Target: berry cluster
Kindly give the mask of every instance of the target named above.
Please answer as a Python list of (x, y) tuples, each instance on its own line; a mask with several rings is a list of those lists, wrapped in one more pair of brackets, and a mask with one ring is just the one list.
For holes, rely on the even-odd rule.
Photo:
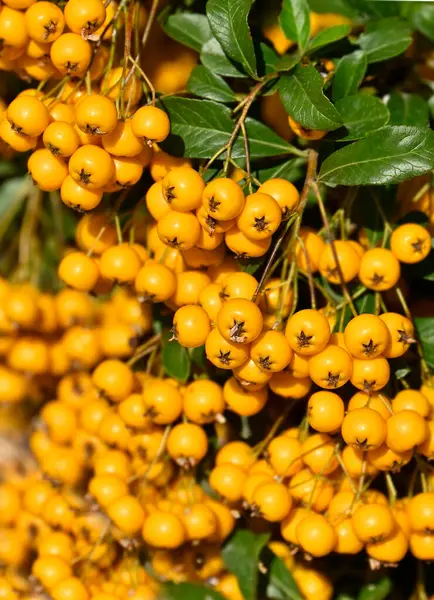
[[(37, 83), (1, 107), (0, 135), (3, 154), (29, 153), (27, 167), (39, 202), (48, 197), (73, 220), (74, 229), (56, 264), (58, 280), (49, 291), (40, 290), (29, 260), (0, 284), (0, 598), (7, 600), (156, 600), (164, 597), (165, 582), (206, 584), (229, 600), (243, 600), (242, 589), (224, 557), (224, 547), (240, 527), (269, 535), (268, 548), (290, 570), (305, 600), (330, 600), (334, 596), (333, 579), (326, 574), (329, 557), (364, 555), (371, 569), (396, 566), (409, 554), (419, 561), (434, 561), (434, 384), (405, 295), (406, 269), (428, 257), (432, 247), (431, 229), (407, 214), (418, 208), (432, 221), (430, 179), (418, 180), (416, 191), (401, 185), (401, 214), (389, 222), (380, 205), (376, 207), (385, 227), (382, 240), (372, 239), (340, 202), (333, 216), (333, 197), (325, 209), (316, 173), (317, 151), (294, 149), (308, 171), (303, 188), (282, 177), (253, 177), (244, 122), (249, 108), (262, 92), (263, 118), (286, 139), (297, 135), (301, 146), (315, 145), (329, 132), (306, 128), (286, 114), (278, 93), (269, 93), (267, 74), (246, 94), (234, 90), (234, 132), (207, 164), (166, 153), (171, 121), (163, 106), (166, 93), (181, 92), (196, 61), (195, 53), (167, 40), (148, 14), (140, 2), (4, 0), (0, 9), (0, 68)], [(292, 45), (275, 24), (264, 23), (263, 33), (281, 55)], [(167, 356), (172, 350), (189, 365), (187, 376), (175, 376), (168, 367)], [(233, 140), (244, 134), (246, 160), (242, 167), (231, 156)], [(398, 360), (410, 355), (416, 372), (411, 386)], [(323, 58), (314, 67), (327, 81), (336, 64)], [(306, 215), (309, 202), (316, 208), (323, 227), (310, 227)], [(140, 36), (152, 42), (148, 57), (140, 57)], [(366, 312), (356, 301), (365, 295), (373, 299), (374, 307)], [(331, 15), (329, 24), (346, 28), (348, 19)], [(310, 15), (314, 33), (329, 21)], [(2, 435), (8, 428), (22, 432), (18, 437)], [(28, 210), (25, 221), (44, 219)], [(155, 87), (163, 97), (157, 108)], [(234, 60), (224, 67), (233, 73)]]

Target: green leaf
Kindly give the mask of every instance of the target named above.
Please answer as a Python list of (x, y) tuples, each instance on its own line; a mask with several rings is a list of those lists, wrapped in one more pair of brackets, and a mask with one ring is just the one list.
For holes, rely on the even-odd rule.
[(418, 3), (414, 6), (410, 16), (413, 24), (416, 29), (432, 41), (434, 41), (434, 5), (431, 3), (422, 2), (424, 3)]
[(370, 134), (364, 139), (349, 145), (331, 154), (321, 165), (320, 178), (323, 182), (333, 185), (378, 185), (396, 183), (424, 174), (434, 168), (434, 133), (428, 129), (403, 126), (387, 126)]
[(282, 178), (292, 182), (299, 180), (305, 173), (306, 160), (302, 158), (294, 158), (274, 166), (265, 168), (258, 169), (254, 172), (254, 176), (262, 183), (272, 178)]
[(357, 600), (385, 600), (389, 595), (392, 589), (392, 580), (386, 576), (374, 583), (369, 583), (362, 587), (357, 597)]
[(32, 188), (31, 180), (27, 177), (23, 176), (24, 177), (14, 177), (3, 182), (0, 186), (0, 239), (5, 235), (14, 219), (23, 206), (28, 194)]
[(434, 96), (431, 96), (428, 101), (428, 105), (431, 117), (432, 118), (434, 118)]
[(183, 583), (177, 584), (169, 583), (164, 586), (162, 593), (161, 598), (165, 600), (226, 600), (221, 594), (214, 590), (201, 585), (190, 583)]
[[(267, 157), (292, 154), (293, 146), (289, 145), (284, 139), (279, 136), (272, 130), (262, 123), (252, 118), (248, 117), (245, 122), (251, 158)], [(241, 157), (245, 157), (245, 153), (244, 142), (241, 136), (240, 135), (234, 145), (235, 153), (231, 152), (234, 158)]]
[(206, 10), (209, 22), (214, 35), (217, 38), (226, 54), (251, 77), (256, 78), (256, 58), (253, 43), (248, 24), (248, 15), (254, 0), (238, 0), (234, 4), (233, 0), (208, 0)]
[(415, 317), (414, 322), (422, 348), (424, 357), (429, 367), (434, 368), (434, 318), (428, 317)]
[(191, 349), (189, 353), (192, 363), (197, 366), (203, 371), (207, 371), (208, 363), (206, 356), (205, 350), (205, 346), (201, 346), (196, 348)]
[(173, 377), (182, 382), (186, 382), (190, 374), (191, 364), (187, 349), (182, 346), (175, 340), (168, 342), (168, 334), (163, 341), (162, 360), (163, 366), (167, 374), (171, 377)]
[(316, 69), (312, 65), (306, 66), (297, 65), (292, 73), (281, 77), (279, 84), (279, 88), (281, 99), (287, 113), (304, 128), (322, 130), (333, 130), (338, 128), (341, 124), (341, 120), (339, 114), (334, 106), (323, 93), (323, 79)]
[(238, 530), (225, 545), (222, 551), (222, 557), (227, 569), (233, 573), (237, 578), (240, 589), (245, 600), (256, 600), (259, 573), (258, 568), (259, 556), (262, 550), (267, 543), (269, 538), (268, 534), (255, 535), (251, 530)]
[(361, 314), (374, 313), (375, 307), (375, 294), (372, 292), (367, 292), (361, 297), (356, 299), (355, 304), (358, 313)]
[(333, 80), (332, 95), (334, 101), (336, 101), (353, 94), (357, 91), (365, 76), (367, 68), (367, 55), (362, 51), (358, 50), (343, 57), (338, 63)]
[(351, 30), (351, 26), (348, 24), (344, 24), (340, 25), (336, 25), (328, 28), (322, 31), (310, 41), (308, 48), (309, 53), (340, 40), (344, 38), (349, 34)]
[(243, 259), (243, 258), (236, 259), (237, 264), (240, 270), (249, 274), (252, 275), (263, 265), (266, 259), (266, 256), (255, 258), (247, 258)]
[(205, 15), (192, 13), (183, 12), (170, 15), (167, 19), (163, 26), (164, 30), (169, 36), (182, 44), (200, 52), (203, 44), (209, 40), (212, 36), (208, 20)]
[(262, 63), (263, 69), (259, 68), (260, 72), (262, 69), (265, 74), (269, 74), (274, 72), (278, 70), (278, 65), (281, 57), (268, 45), (262, 42), (258, 46), (258, 63)]
[(324, 13), (334, 13), (343, 15), (349, 18), (355, 18), (357, 15), (357, 11), (353, 7), (351, 1), (347, 0), (328, 0), (325, 3), (324, 0), (308, 0), (309, 5), (311, 10), (319, 14)]
[(219, 75), (230, 77), (242, 78), (247, 77), (247, 74), (237, 68), (233, 62), (228, 58), (219, 42), (216, 38), (213, 37), (203, 45), (200, 57), (202, 64), (211, 71)]
[(410, 94), (399, 92), (392, 92), (387, 103), (387, 107), (389, 110), (390, 116), (389, 125), (396, 125), (425, 126), (428, 124), (429, 116), (428, 106), (425, 100), (420, 96), (416, 94)]
[(299, 590), (297, 585), (291, 573), (281, 559), (277, 555), (272, 559), (269, 571), (269, 580), (266, 592), (268, 598), (279, 600), (303, 600), (303, 597)]
[(236, 100), (236, 96), (228, 84), (220, 76), (215, 74), (201, 65), (198, 65), (193, 69), (187, 82), (187, 90), (192, 93), (198, 96), (219, 102), (232, 102)]
[(399, 2), (392, 1), (388, 0), (379, 2), (375, 0), (347, 0), (347, 2), (353, 6), (357, 11), (360, 17), (364, 19), (371, 18), (392, 17), (400, 14)]
[[(373, 314), (375, 311), (375, 293), (373, 292), (367, 291), (353, 302), (355, 306), (358, 314)], [(346, 306), (342, 310), (344, 311), (343, 324), (344, 328), (348, 324), (353, 317), (353, 315), (348, 305), (344, 305)], [(338, 331), (341, 320), (341, 312), (339, 311), (337, 318), (335, 327), (335, 331)]]
[(407, 367), (397, 368), (399, 369), (394, 369), (394, 373), (395, 377), (399, 380), (401, 379), (405, 379), (412, 371), (412, 369), (410, 367), (406, 366)]
[(344, 140), (351, 140), (363, 137), (368, 133), (376, 130), (386, 125), (389, 119), (389, 111), (383, 102), (374, 96), (359, 93), (343, 98), (336, 103), (336, 108), (339, 112), (344, 125), (349, 130), (349, 135), (344, 138)]
[(283, 0), (281, 12), (279, 18), (280, 25), (286, 37), (297, 44), (301, 53), (303, 52), (309, 39), (310, 31), (310, 13), (308, 4), (306, 0)]
[(287, 54), (280, 57), (276, 65), (276, 70), (280, 72), (289, 71), (297, 64), (300, 62), (300, 56), (296, 54)]
[(393, 17), (376, 21), (372, 21), (367, 24), (365, 31), (358, 39), (358, 43), (365, 52), (369, 63), (380, 62), (401, 54), (409, 47), (412, 42), (412, 29), (410, 24), (406, 21), (397, 17)]
[[(210, 158), (227, 143), (234, 127), (234, 123), (231, 117), (231, 110), (225, 106), (212, 101), (183, 98), (173, 96), (164, 99), (162, 104), (167, 112), (171, 121), (171, 133), (163, 146), (168, 148), (171, 153), (193, 158)], [(251, 158), (274, 156), (291, 153), (291, 146), (270, 129), (261, 123), (248, 117), (245, 122), (249, 143)], [(234, 159), (245, 156), (244, 142), (240, 134), (235, 141), (232, 150), (232, 155)]]

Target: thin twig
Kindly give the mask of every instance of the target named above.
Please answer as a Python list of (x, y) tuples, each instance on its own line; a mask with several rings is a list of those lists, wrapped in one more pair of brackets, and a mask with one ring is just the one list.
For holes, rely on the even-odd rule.
[(332, 233), (318, 185), (316, 179), (312, 184), (312, 188), (316, 196), (322, 220), (326, 229), (335, 264), (337, 269), (340, 282), (346, 302), (349, 306), (354, 318), (357, 316), (357, 311), (350, 295), (345, 281), (337, 252), (333, 233)]
[[(138, 51), (134, 60), (134, 63), (139, 63), (141, 54), (146, 44), (153, 24), (155, 19), (159, 4), (159, 0), (153, 0), (144, 32), (142, 37), (139, 51)], [(129, 72), (125, 79), (125, 85), (127, 85), (132, 76), (134, 72), (135, 67), (133, 66)]]
[(247, 182), (250, 194), (254, 193), (253, 192), (252, 182), (251, 175), (250, 152), (249, 147), (249, 143), (246, 129), (244, 121), (240, 125), (242, 133), (244, 142), (245, 152), (246, 169), (247, 177)]
[(316, 303), (314, 282), (311, 267), (310, 258), (303, 241), (300, 236), (297, 236), (297, 240), (300, 245), (302, 251), (304, 256), (307, 268), (307, 273), (306, 271), (307, 276), (310, 293), (311, 308), (316, 310)]

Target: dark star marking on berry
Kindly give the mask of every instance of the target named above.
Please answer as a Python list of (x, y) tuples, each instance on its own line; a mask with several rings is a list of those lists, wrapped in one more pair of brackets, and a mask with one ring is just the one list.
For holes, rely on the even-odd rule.
[(412, 248), (413, 248), (415, 253), (422, 253), (425, 240), (421, 239), (422, 238), (417, 238), (417, 240), (411, 243)]
[(377, 380), (370, 381), (364, 380), (363, 385), (363, 391), (369, 394), (371, 394), (375, 391), (376, 381)]
[(68, 61), (65, 63), (65, 67), (68, 75), (69, 74), (70, 74), (78, 70), (78, 63), (74, 63), (70, 61)]
[(167, 244), (172, 247), (174, 248), (178, 248), (179, 247), (179, 243), (176, 235), (175, 237), (171, 239), (167, 239)]
[(51, 34), (55, 33), (57, 28), (57, 24), (54, 21), (50, 20), (44, 27), (45, 32), (43, 37), (45, 38), (43, 39), (48, 39), (48, 38)]
[(407, 344), (415, 343), (416, 341), (412, 336), (408, 335), (406, 331), (398, 329), (397, 332), (399, 335), (398, 342), (402, 343)]
[(79, 173), (79, 178), (82, 183), (86, 184), (86, 185), (90, 183), (91, 179), (91, 174), (87, 172), (83, 169), (81, 169), (81, 170)]
[(257, 217), (254, 218), (255, 222), (254, 224), (254, 228), (259, 232), (265, 231), (268, 228), (269, 222), (267, 221), (265, 216), (259, 218)]
[(360, 449), (366, 449), (368, 446), (368, 441), (366, 437), (364, 440), (360, 440), (357, 438), (356, 437), (356, 441)]
[(298, 348), (302, 348), (309, 347), (311, 344), (311, 340), (313, 337), (312, 335), (308, 336), (307, 336), (303, 330), (302, 330), (298, 336), (297, 337)]
[(270, 356), (262, 357), (263, 356), (259, 357), (259, 363), (261, 368), (265, 370), (270, 370), (273, 361), (270, 360)]
[(376, 273), (374, 273), (370, 280), (372, 284), (374, 287), (378, 286), (383, 283), (384, 283), (384, 275), (380, 275)]
[(234, 319), (234, 323), (229, 332), (230, 338), (232, 342), (237, 343), (244, 343), (247, 339), (245, 335), (246, 331), (244, 328), (245, 322), (238, 321)]
[(336, 267), (333, 268), (329, 267), (327, 269), (327, 277), (330, 279), (334, 279), (338, 278), (339, 274), (338, 268)]
[(231, 351), (225, 352), (224, 352), (221, 350), (219, 350), (218, 360), (223, 364), (225, 365), (229, 365), (232, 360), (231, 356)]
[(218, 208), (220, 206), (221, 202), (217, 201), (214, 197), (211, 197), (208, 202), (209, 208), (209, 209), (211, 212), (215, 212)]
[(378, 348), (378, 344), (375, 344), (371, 338), (368, 343), (364, 344), (362, 342), (363, 351), (366, 356), (371, 356), (377, 352)]
[(340, 378), (340, 374), (334, 374), (330, 372), (329, 371), (326, 381), (328, 387), (336, 388), (338, 385)]
[(165, 193), (164, 193), (166, 201), (170, 204), (175, 197), (176, 197), (174, 193), (173, 192), (175, 188), (173, 187), (175, 186), (167, 186), (165, 189)]
[(215, 231), (217, 224), (217, 220), (212, 217), (209, 215), (208, 214), (205, 220), (206, 225), (208, 226), (210, 231), (209, 232), (210, 237), (212, 237)]

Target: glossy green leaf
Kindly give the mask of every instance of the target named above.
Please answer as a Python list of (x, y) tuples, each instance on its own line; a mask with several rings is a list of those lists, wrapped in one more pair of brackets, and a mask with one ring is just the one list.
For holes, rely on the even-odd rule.
[[(269, 128), (261, 122), (249, 117), (248, 117), (245, 122), (251, 158), (270, 157), (275, 156), (292, 154), (293, 146), (291, 145)], [(245, 150), (243, 141), (240, 134), (234, 147), (236, 151), (231, 153), (234, 158), (241, 157), (245, 158)]]
[(279, 600), (303, 600), (303, 596), (300, 591), (291, 573), (281, 559), (277, 556), (272, 558), (269, 570), (269, 578), (266, 592), (267, 594), (267, 598)]
[(306, 163), (306, 159), (302, 158), (294, 158), (274, 166), (258, 169), (254, 172), (254, 176), (262, 183), (272, 178), (282, 178), (292, 182), (296, 181), (305, 176)]
[(236, 96), (228, 84), (224, 80), (223, 78), (209, 70), (204, 66), (198, 65), (193, 70), (187, 82), (187, 90), (198, 96), (219, 102), (232, 102), (236, 100)]
[(331, 154), (321, 165), (320, 178), (323, 182), (334, 185), (379, 185), (393, 183), (397, 183), (427, 172), (434, 168), (434, 132), (426, 128), (421, 128), (402, 126), (388, 126), (370, 134), (364, 139), (349, 145)]
[(279, 59), (276, 66), (276, 70), (280, 72), (290, 71), (294, 66), (300, 62), (300, 56), (297, 54), (286, 54), (286, 55), (279, 57)]
[(410, 24), (406, 21), (397, 17), (393, 17), (374, 21), (368, 22), (365, 31), (358, 39), (358, 43), (367, 56), (368, 63), (380, 62), (401, 54), (409, 47), (412, 42), (412, 29)]
[(297, 44), (301, 52), (304, 50), (309, 39), (310, 31), (310, 12), (307, 0), (283, 0), (281, 12), (279, 18), (280, 25), (286, 37)]
[(319, 14), (324, 13), (334, 13), (338, 14), (343, 15), (349, 18), (354, 18), (357, 16), (357, 12), (352, 4), (352, 0), (327, 0), (326, 2), (323, 0), (308, 0), (309, 5), (311, 10)]
[[(171, 124), (171, 133), (163, 146), (168, 148), (171, 153), (193, 158), (210, 158), (227, 143), (234, 127), (234, 122), (231, 118), (231, 109), (221, 104), (207, 100), (199, 100), (176, 97), (167, 97), (162, 103), (170, 118)], [(270, 129), (261, 123), (248, 117), (245, 123), (249, 141), (251, 158), (274, 156), (291, 153), (291, 146)], [(240, 134), (234, 144), (232, 150), (233, 158), (245, 157), (244, 142)]]
[(169, 36), (182, 44), (200, 52), (202, 47), (212, 36), (208, 20), (205, 15), (192, 13), (183, 12), (173, 14), (169, 16), (164, 24), (164, 30)]
[(347, 96), (336, 103), (336, 107), (340, 114), (344, 126), (348, 129), (349, 133), (343, 140), (350, 140), (362, 138), (368, 133), (376, 130), (386, 125), (389, 119), (389, 112), (385, 104), (379, 99), (374, 96), (359, 93), (351, 96)]
[(168, 341), (168, 336), (165, 336), (165, 343), (163, 343), (162, 356), (162, 361), (164, 369), (168, 376), (173, 377), (182, 382), (186, 382), (190, 374), (191, 366), (190, 359), (186, 348), (180, 345), (176, 340)]
[(413, 4), (413, 9), (410, 14), (412, 22), (415, 28), (429, 39), (434, 42), (434, 4), (427, 2), (422, 2)]
[(261, 74), (262, 70), (264, 74), (269, 74), (277, 71), (279, 62), (281, 57), (268, 45), (262, 42), (258, 45), (258, 69)]
[(341, 119), (338, 112), (334, 106), (323, 93), (323, 79), (316, 69), (312, 65), (306, 66), (297, 65), (291, 74), (282, 76), (279, 83), (279, 90), (282, 102), (288, 114), (303, 127), (308, 129), (329, 130), (334, 130), (341, 126)]
[(340, 25), (336, 25), (328, 28), (322, 31), (310, 41), (308, 48), (308, 52), (312, 52), (340, 40), (344, 38), (349, 34), (351, 30), (351, 26), (348, 24), (344, 24)]
[(256, 77), (256, 60), (254, 48), (247, 19), (254, 0), (237, 0), (234, 4), (233, 0), (208, 0), (206, 6), (206, 10), (209, 22), (214, 35), (218, 40), (227, 56), (229, 57), (251, 77)]
[(429, 111), (427, 102), (420, 96), (416, 94), (411, 94), (399, 92), (392, 92), (388, 100), (387, 105), (390, 115), (389, 125), (427, 126), (429, 118)]
[(259, 556), (262, 550), (267, 543), (269, 538), (269, 534), (262, 534), (258, 535), (249, 530), (237, 530), (225, 545), (222, 551), (222, 557), (227, 569), (237, 577), (238, 583), (242, 594), (245, 600), (256, 600), (259, 574), (258, 566)]
[(362, 19), (373, 18), (391, 17), (400, 15), (399, 2), (387, 0), (383, 1), (371, 0), (346, 0), (357, 12)]
[(246, 73), (236, 67), (234, 63), (228, 58), (219, 42), (216, 38), (213, 37), (203, 45), (200, 57), (201, 63), (212, 72), (222, 76), (240, 78), (249, 77)]
[(161, 600), (225, 600), (221, 594), (210, 588), (198, 584), (188, 583), (175, 584), (171, 583), (165, 585), (160, 596)]
[(345, 56), (338, 62), (335, 74), (333, 80), (332, 95), (333, 100), (336, 101), (353, 94), (357, 91), (365, 76), (368, 62), (366, 54), (359, 50)]
[[(367, 291), (359, 297), (353, 302), (355, 306), (358, 314), (373, 314), (375, 311), (375, 293), (373, 292)], [(348, 324), (353, 317), (353, 315), (349, 306), (345, 305), (344, 309), (343, 307), (344, 314), (342, 323), (344, 328)], [(339, 311), (338, 315), (336, 320), (335, 331), (339, 331), (339, 326), (341, 322), (341, 312)]]
[(415, 317), (414, 322), (422, 348), (424, 357), (429, 367), (434, 368), (434, 318), (428, 317)]
[(385, 576), (377, 582), (369, 583), (363, 586), (358, 595), (356, 600), (385, 600), (389, 595), (392, 589), (392, 582), (389, 577)]
[(200, 368), (202, 371), (206, 371), (209, 364), (207, 360), (205, 350), (205, 346), (201, 346), (191, 349), (189, 352), (190, 358), (193, 364)]

